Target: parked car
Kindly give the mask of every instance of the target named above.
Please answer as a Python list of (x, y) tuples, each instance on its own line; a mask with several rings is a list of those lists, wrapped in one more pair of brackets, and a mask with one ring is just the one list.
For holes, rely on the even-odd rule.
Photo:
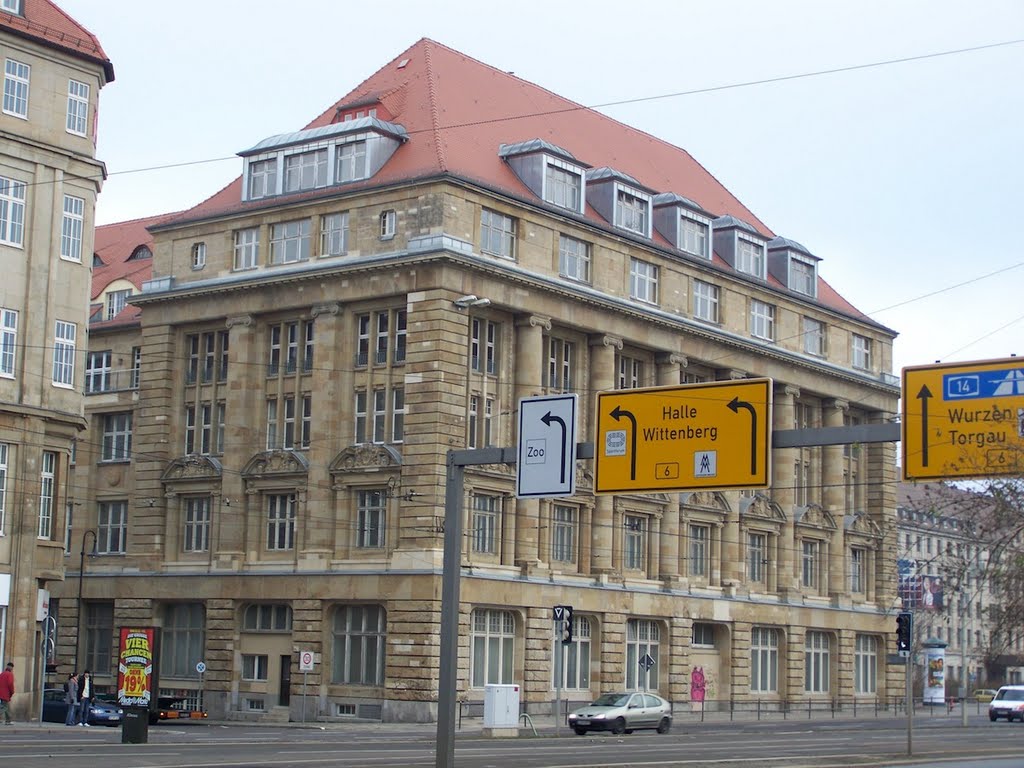
[(628, 692), (604, 693), (592, 703), (570, 713), (568, 717), (569, 724), (576, 734), (583, 735), (590, 731), (609, 731), (614, 734), (630, 733), (634, 730), (643, 729), (655, 729), (659, 733), (666, 733), (671, 729), (672, 717), (671, 704), (659, 696), (650, 693)]
[(977, 703), (990, 703), (997, 693), (996, 689), (978, 689), (973, 692), (972, 697)]
[(1024, 724), (1024, 685), (1009, 685), (1000, 687), (989, 704), (989, 717), (991, 721), (995, 721), (1001, 717), (1005, 717), (1009, 723), (1018, 718)]
[[(89, 725), (99, 725), (116, 726), (120, 725), (123, 717), (123, 711), (116, 703), (99, 698), (95, 698), (91, 704), (89, 717), (87, 721)], [(67, 706), (63, 689), (44, 689), (42, 719), (46, 722), (64, 723), (67, 715)]]
[(150, 711), (149, 720), (150, 724), (171, 720), (198, 720), (207, 718), (208, 714), (205, 710), (188, 708), (184, 698), (174, 697), (159, 697), (157, 709)]

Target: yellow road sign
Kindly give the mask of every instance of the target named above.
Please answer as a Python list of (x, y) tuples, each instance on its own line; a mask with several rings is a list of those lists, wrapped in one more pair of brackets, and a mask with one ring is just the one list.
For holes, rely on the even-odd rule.
[(1024, 473), (1024, 359), (1008, 358), (996, 360), (923, 366), (904, 368), (901, 405), (902, 439), (901, 444), (903, 476), (905, 480), (928, 479), (951, 479)]
[(602, 493), (685, 490), (707, 488), (752, 488), (769, 486), (770, 467), (772, 379), (765, 378), (605, 392), (598, 394), (595, 448), (595, 492)]

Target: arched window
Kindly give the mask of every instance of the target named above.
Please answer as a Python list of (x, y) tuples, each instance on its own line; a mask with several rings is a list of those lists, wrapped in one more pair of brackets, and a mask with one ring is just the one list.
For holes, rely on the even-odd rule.
[(474, 609), (471, 618), (471, 687), (482, 688), (487, 684), (507, 684), (512, 682), (513, 676), (515, 621), (513, 614), (509, 611), (494, 609)]

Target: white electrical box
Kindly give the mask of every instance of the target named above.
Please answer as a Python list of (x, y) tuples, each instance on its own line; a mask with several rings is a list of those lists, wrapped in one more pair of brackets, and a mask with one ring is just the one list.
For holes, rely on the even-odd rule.
[(495, 728), (514, 728), (518, 727), (520, 703), (520, 689), (518, 685), (498, 684), (487, 684), (485, 688), (484, 707), (484, 727)]

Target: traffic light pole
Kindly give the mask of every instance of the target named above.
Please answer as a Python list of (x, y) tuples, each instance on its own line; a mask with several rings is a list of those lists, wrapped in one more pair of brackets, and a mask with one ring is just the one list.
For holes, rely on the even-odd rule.
[(906, 667), (905, 671), (907, 726), (907, 757), (912, 756), (913, 752), (913, 710), (912, 687), (913, 657), (909, 654), (906, 658)]
[(555, 669), (556, 685), (553, 717), (555, 729), (555, 735), (558, 736), (559, 732), (562, 692), (564, 672), (564, 655), (565, 651), (561, 636), (562, 632), (562, 620), (555, 620), (553, 623), (553, 631), (555, 651)]

